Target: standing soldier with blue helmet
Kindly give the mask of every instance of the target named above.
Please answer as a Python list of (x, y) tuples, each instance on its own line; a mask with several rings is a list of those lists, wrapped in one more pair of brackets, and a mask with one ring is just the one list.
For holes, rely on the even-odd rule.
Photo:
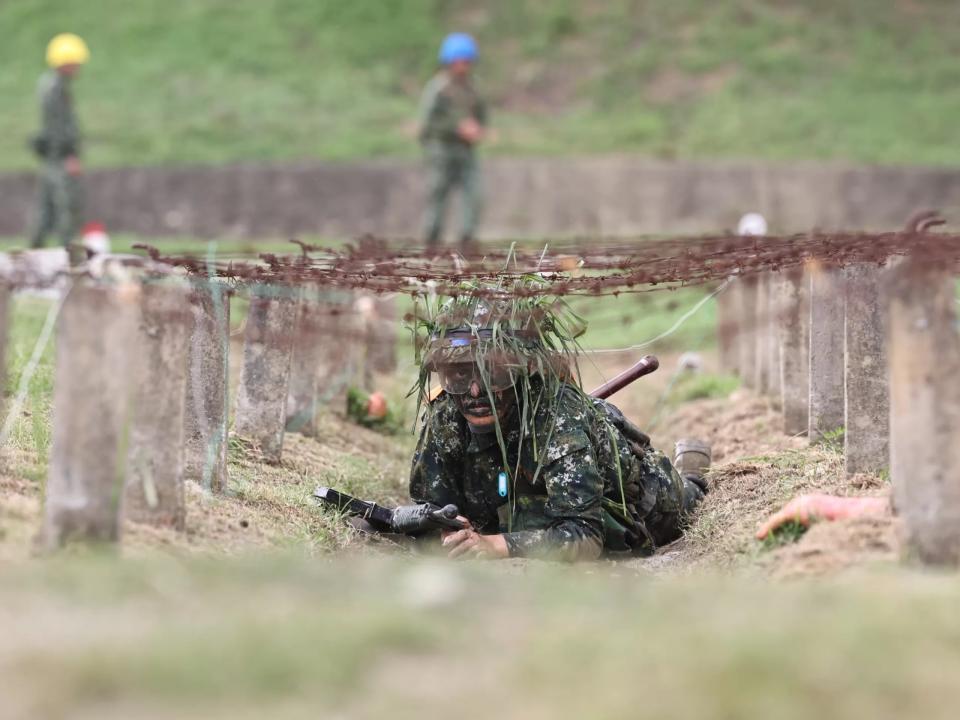
[(82, 167), (80, 160), (80, 134), (73, 104), (71, 85), (80, 67), (89, 60), (89, 51), (84, 41), (76, 35), (66, 33), (55, 36), (48, 44), (46, 58), (50, 69), (41, 77), (38, 90), (42, 125), (40, 133), (33, 138), (32, 147), (44, 164), (41, 171), (38, 205), (31, 241), (32, 247), (43, 247), (47, 233), (54, 231), (59, 235), (64, 246), (69, 249), (77, 233), (81, 221), (82, 201), (80, 178)]
[(473, 66), (478, 58), (477, 44), (469, 34), (455, 33), (444, 38), (439, 55), (441, 69), (425, 88), (421, 102), (419, 136), (424, 149), (428, 173), (428, 200), (424, 232), (428, 248), (435, 248), (440, 242), (450, 191), (459, 186), (463, 193), (463, 218), (460, 236), (461, 249), (469, 253), (474, 238), (482, 206), (482, 191), (475, 146), (486, 137), (487, 110), (471, 79)]

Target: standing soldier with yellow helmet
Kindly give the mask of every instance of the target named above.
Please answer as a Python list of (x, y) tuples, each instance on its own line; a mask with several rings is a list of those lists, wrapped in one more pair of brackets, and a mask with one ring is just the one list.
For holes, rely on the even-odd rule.
[(81, 221), (82, 198), (79, 180), (82, 170), (80, 159), (80, 135), (73, 104), (71, 84), (80, 67), (89, 60), (89, 49), (83, 40), (74, 34), (64, 33), (56, 36), (48, 43), (46, 58), (51, 69), (41, 77), (38, 90), (42, 123), (41, 131), (32, 140), (33, 148), (43, 163), (40, 178), (40, 188), (37, 213), (31, 239), (32, 247), (42, 247), (48, 233), (55, 231), (68, 248), (74, 239)]

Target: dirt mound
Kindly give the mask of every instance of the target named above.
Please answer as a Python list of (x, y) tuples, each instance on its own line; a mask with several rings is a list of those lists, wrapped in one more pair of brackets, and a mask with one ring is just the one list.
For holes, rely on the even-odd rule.
[(771, 405), (769, 400), (758, 397), (745, 390), (738, 390), (728, 398), (697, 401), (684, 405), (677, 409), (664, 425), (664, 434), (673, 440), (683, 437), (697, 437), (712, 443), (714, 464), (718, 465), (793, 449), (798, 450), (807, 446), (806, 438), (785, 436), (782, 432), (782, 416)]
[(770, 553), (767, 562), (770, 575), (779, 578), (789, 578), (831, 575), (844, 571), (885, 563), (894, 563), (900, 558), (900, 522), (892, 514), (879, 518), (858, 518), (814, 525), (798, 542), (784, 546)]
[(711, 488), (684, 538), (638, 564), (648, 569), (676, 572), (697, 569), (745, 570), (780, 577), (832, 573), (868, 563), (893, 561), (899, 553), (895, 519), (890, 515), (885, 517), (816, 525), (795, 543), (781, 546), (782, 538), (760, 543), (753, 535), (761, 522), (798, 494), (817, 492), (839, 495), (889, 495), (889, 485), (878, 477), (863, 475), (846, 478), (841, 449), (827, 445), (809, 447), (805, 439), (781, 435), (778, 416), (766, 401), (741, 390), (726, 400), (696, 401), (680, 408), (667, 423), (672, 434), (700, 437), (713, 442), (715, 464), (710, 476)]

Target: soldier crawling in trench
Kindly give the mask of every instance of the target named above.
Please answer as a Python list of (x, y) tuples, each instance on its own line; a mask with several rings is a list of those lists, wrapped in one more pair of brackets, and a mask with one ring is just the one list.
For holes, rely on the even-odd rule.
[[(697, 441), (679, 441), (674, 463), (650, 445), (649, 439), (612, 405), (584, 394), (577, 377), (575, 337), (586, 328), (562, 301), (538, 295), (511, 298), (509, 292), (492, 288), (474, 288), (474, 292), (444, 304), (432, 317), (417, 319), (421, 332), (419, 394), (427, 409), (412, 468), (409, 493), (415, 502), (457, 506), (467, 529), (442, 531), (441, 543), (451, 557), (537, 557), (572, 561), (596, 559), (605, 553), (646, 554), (682, 535), (686, 519), (708, 490), (704, 473), (709, 464), (710, 447)], [(431, 374), (436, 373), (442, 389), (430, 392)], [(534, 287), (526, 280), (526, 290), (545, 291), (547, 286)]]

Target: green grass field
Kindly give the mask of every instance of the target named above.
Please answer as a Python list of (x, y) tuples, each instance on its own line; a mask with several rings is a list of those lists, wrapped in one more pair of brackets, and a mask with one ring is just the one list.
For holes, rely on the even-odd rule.
[(416, 154), (412, 128), (419, 90), (433, 70), (436, 47), (445, 32), (455, 28), (473, 31), (483, 44), (482, 83), (491, 98), (501, 141), (491, 151), (501, 153), (557, 154), (632, 151), (665, 157), (839, 158), (870, 162), (948, 164), (960, 162), (955, 126), (959, 110), (960, 5), (952, 0), (793, 0), (775, 3), (752, 0), (587, 0), (497, 0), (481, 4), (455, 0), (18, 0), (0, 4), (0, 27), (15, 28), (0, 47), (0, 91), (6, 106), (0, 118), (0, 169), (25, 168), (33, 164), (24, 142), (37, 123), (34, 90), (47, 40), (58, 31), (73, 30), (88, 39), (94, 56), (76, 89), (91, 166), (312, 159), (347, 159)]

